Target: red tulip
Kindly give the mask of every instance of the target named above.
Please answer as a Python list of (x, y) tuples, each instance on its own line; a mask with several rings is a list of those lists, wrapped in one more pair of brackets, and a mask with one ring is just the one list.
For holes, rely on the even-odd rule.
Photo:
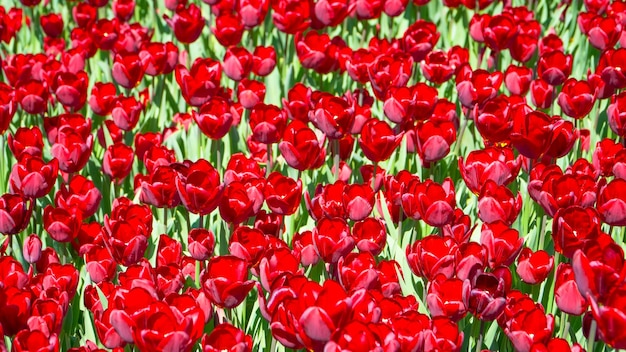
[(23, 231), (27, 226), (30, 220), (34, 203), (32, 200), (27, 205), (28, 199), (27, 199), (19, 195), (6, 193), (0, 197), (0, 224), (0, 233), (7, 235), (17, 234)]
[(603, 80), (608, 86), (616, 89), (620, 89), (626, 87), (626, 76), (623, 72), (626, 67), (624, 64), (624, 59), (626, 56), (626, 48), (620, 48), (616, 50), (610, 49), (605, 50), (600, 57), (598, 65), (596, 68), (596, 74), (600, 74)]
[(432, 163), (436, 162), (444, 158), (450, 151), (450, 147), (456, 140), (456, 126), (451, 122), (430, 119), (423, 123), (416, 124), (416, 139), (417, 151), (422, 161), (424, 167), (430, 167)]
[(578, 81), (575, 79), (571, 78), (564, 82), (561, 92), (558, 97), (558, 104), (566, 115), (574, 118), (579, 119), (587, 115), (591, 110), (595, 101), (595, 93), (589, 83), (585, 81)]
[(82, 218), (87, 218), (95, 214), (99, 207), (102, 196), (100, 191), (96, 187), (93, 181), (89, 180), (81, 175), (75, 175), (68, 184), (62, 185), (55, 196), (55, 203), (57, 207), (62, 208), (72, 213), (78, 213), (82, 215)]
[(9, 134), (8, 136), (7, 143), (13, 155), (18, 160), (22, 154), (22, 153), (29, 154), (33, 156), (41, 157), (43, 148), (43, 142), (41, 130), (36, 125), (31, 128), (19, 127), (14, 134)]
[(241, 330), (228, 323), (222, 323), (213, 329), (209, 335), (205, 335), (202, 339), (201, 346), (203, 352), (216, 352), (220, 351), (237, 352), (250, 352), (253, 348), (252, 337), (246, 334)]
[(116, 89), (114, 83), (108, 83), (96, 82), (93, 87), (91, 91), (91, 95), (89, 99), (89, 105), (92, 110), (97, 114), (103, 116), (110, 114), (114, 106), (117, 99)]
[(554, 297), (557, 307), (562, 311), (568, 314), (577, 315), (582, 315), (588, 308), (588, 303), (586, 298), (582, 296), (579, 290), (574, 277), (574, 272), (570, 264), (560, 263), (557, 268), (556, 279), (554, 291)]
[(589, 39), (591, 45), (601, 51), (615, 47), (622, 33), (623, 26), (619, 19), (613, 16), (601, 17), (603, 16), (594, 16), (587, 26), (587, 30), (586, 33)]
[(221, 307), (229, 308), (233, 308), (239, 305), (246, 297), (254, 285), (254, 281), (245, 279), (248, 277), (248, 271), (245, 260), (232, 256), (220, 256), (211, 258), (208, 263), (206, 271), (202, 278), (203, 289), (213, 303)]
[(488, 273), (479, 273), (473, 278), (470, 292), (464, 291), (463, 301), (473, 315), (479, 319), (485, 321), (490, 321), (494, 320), (500, 316), (505, 308), (506, 302), (504, 295), (504, 280), (498, 279), (495, 275)]
[(71, 242), (78, 234), (82, 220), (82, 214), (78, 213), (74, 213), (62, 208), (55, 208), (51, 206), (47, 206), (44, 208), (43, 221), (44, 230), (56, 241), (61, 242)]
[(216, 209), (221, 199), (221, 195), (223, 190), (223, 186), (220, 182), (220, 178), (219, 174), (209, 162), (204, 159), (201, 159), (189, 165), (185, 176), (179, 175), (175, 178), (176, 187), (182, 203), (189, 212), (203, 215), (207, 215)]
[(188, 233), (188, 250), (192, 258), (199, 261), (203, 261), (206, 260), (212, 256), (214, 251), (215, 245), (215, 237), (211, 231), (201, 228), (193, 229)]
[(36, 234), (32, 234), (24, 239), (22, 250), (24, 258), (24, 260), (30, 264), (36, 263), (41, 257), (42, 241)]
[(446, 178), (441, 185), (429, 179), (423, 182), (419, 182), (419, 179), (413, 180), (407, 185), (405, 190), (402, 195), (402, 206), (406, 214), (414, 218), (416, 213), (430, 226), (440, 227), (450, 223), (453, 219), (454, 209), (456, 205), (454, 187), (451, 178)]
[(225, 188), (219, 206), (220, 215), (226, 222), (236, 224), (242, 223), (252, 216), (256, 215), (260, 209), (264, 200), (262, 183), (257, 183), (258, 188), (253, 185), (247, 185), (240, 181), (234, 181), (226, 184), (226, 174), (225, 176)]
[(52, 333), (50, 332), (47, 334), (39, 330), (34, 330), (24, 329), (15, 336), (13, 343), (12, 351), (19, 352), (34, 351), (45, 352), (47, 351), (51, 352), (59, 350), (59, 339), (56, 333)]
[(552, 229), (552, 234), (555, 250), (562, 254), (568, 258), (572, 258), (577, 249), (581, 249), (589, 242), (595, 241), (601, 230), (600, 228), (601, 222), (600, 216), (594, 208), (583, 208), (579, 206), (570, 206), (570, 207), (558, 210), (554, 217)]
[(557, 86), (564, 83), (571, 73), (572, 67), (572, 56), (564, 54), (562, 51), (550, 51), (552, 52), (545, 53), (541, 55), (537, 64), (537, 76), (553, 86)]
[(434, 280), (439, 274), (446, 278), (452, 278), (455, 273), (457, 265), (461, 258), (458, 245), (450, 238), (445, 238), (435, 235), (429, 235), (407, 247), (406, 254), (410, 269), (416, 275), (424, 278), (430, 281)]
[(287, 119), (284, 113), (281, 109), (274, 105), (260, 103), (251, 112), (249, 118), (250, 125), (252, 132), (252, 139), (260, 143), (269, 144), (278, 143), (285, 129)]
[(303, 123), (297, 120), (293, 120), (285, 129), (283, 139), (279, 144), (279, 149), (286, 162), (289, 166), (301, 171), (320, 167), (324, 162), (326, 153), (323, 148), (324, 140), (320, 140), (313, 130)]
[(283, 215), (290, 215), (294, 213), (299, 206), (302, 195), (302, 184), (300, 180), (296, 181), (290, 178), (284, 176), (278, 172), (273, 172), (267, 179), (267, 184), (264, 190), (265, 200), (269, 208), (274, 212)]
[(359, 143), (366, 157), (375, 163), (389, 159), (390, 156), (400, 143), (403, 135), (401, 134), (395, 135), (392, 130), (386, 122), (376, 119), (370, 119), (364, 125), (359, 139)]
[(533, 285), (543, 282), (552, 271), (554, 263), (554, 258), (545, 251), (541, 250), (534, 252), (526, 246), (521, 252), (517, 260), (517, 268), (516, 270), (523, 282)]
[(626, 347), (626, 336), (621, 329), (615, 329), (616, 326), (622, 326), (626, 320), (625, 313), (624, 296), (624, 285), (622, 284), (613, 292), (603, 305), (600, 305), (598, 301), (592, 297), (590, 298), (591, 308), (593, 318), (597, 323), (599, 336), (607, 345), (617, 349), (621, 349)]
[(537, 108), (546, 109), (550, 107), (553, 103), (554, 97), (554, 87), (542, 79), (536, 79), (531, 82), (530, 86), (531, 94), (531, 98), (533, 103)]
[(612, 226), (626, 226), (626, 181), (621, 179), (615, 179), (600, 189), (599, 195), (597, 201), (597, 207), (598, 211), (601, 215), (604, 222)]
[[(155, 42), (144, 44), (139, 53), (139, 55), (145, 68), (145, 74), (152, 76), (156, 76), (162, 74), (169, 74), (174, 70), (178, 63), (179, 51), (178, 47), (172, 42), (163, 43)], [(122, 0), (126, 2), (130, 0)]]
[(245, 27), (241, 17), (238, 12), (228, 12), (220, 13), (215, 20), (216, 26), (212, 27), (212, 31), (220, 44), (226, 47), (234, 46), (240, 44)]
[(482, 28), (482, 36), (485, 43), (489, 48), (496, 52), (499, 52), (509, 48), (512, 44), (514, 38), (518, 33), (518, 26), (513, 17), (507, 13), (493, 16), (487, 21), (486, 20)]
[(112, 75), (115, 82), (126, 89), (131, 89), (138, 85), (142, 79), (145, 71), (145, 67), (140, 58), (137, 54), (116, 54), (112, 68)]
[(10, 186), (13, 191), (18, 192), (28, 198), (41, 198), (48, 194), (54, 186), (57, 178), (59, 164), (57, 159), (53, 159), (46, 164), (41, 158), (27, 154), (23, 154), (13, 168), (10, 177)]
[(476, 194), (478, 194), (483, 185), (489, 180), (493, 181), (498, 185), (506, 185), (512, 182), (517, 175), (521, 167), (521, 159), (514, 157), (512, 148), (488, 147), (484, 149), (470, 152), (465, 163), (462, 156), (459, 159), (459, 168), (462, 178), (469, 189)]
[(212, 96), (216, 94), (219, 89), (222, 71), (221, 66), (219, 62), (209, 58), (197, 58), (193, 63), (190, 70), (181, 65), (176, 66), (175, 71), (175, 77), (182, 94), (187, 104), (195, 107), (199, 107), (209, 101)]
[(522, 204), (522, 199), (520, 193), (515, 197), (511, 191), (505, 186), (497, 185), (494, 181), (488, 180), (483, 185), (479, 196), (478, 209), (479, 209), (478, 216), (484, 222), (489, 224), (500, 221), (510, 225), (515, 221), (521, 210)]
[(500, 266), (510, 266), (521, 251), (524, 240), (519, 235), (518, 231), (509, 227), (504, 222), (495, 222), (494, 224), (482, 224), (480, 241), (482, 245), (486, 247), (488, 259), (489, 267), (493, 269)]
[(192, 112), (193, 117), (201, 131), (207, 136), (212, 139), (218, 140), (227, 134), (233, 124), (233, 122), (238, 114), (232, 105), (222, 97), (214, 96), (206, 103), (204, 103), (197, 113), (194, 109)]
[(356, 222), (353, 227), (352, 233), (356, 243), (356, 247), (362, 252), (367, 252), (373, 255), (377, 255), (381, 253), (385, 247), (387, 234), (384, 223), (380, 220), (370, 217), (366, 218), (366, 219)]
[(200, 36), (205, 24), (205, 21), (202, 15), (201, 9), (195, 4), (184, 5), (180, 4), (176, 9), (174, 16), (171, 18), (164, 14), (164, 18), (167, 23), (172, 29), (177, 40), (185, 44), (194, 43)]
[(523, 66), (518, 66), (510, 65), (507, 69), (504, 74), (504, 83), (507, 89), (511, 94), (518, 95), (525, 95), (528, 91), (530, 87), (531, 81), (533, 76), (530, 68)]
[(423, 20), (418, 20), (409, 27), (403, 34), (402, 43), (405, 51), (411, 55), (416, 63), (423, 60), (426, 56), (433, 48), (439, 40), (440, 34), (437, 30), (436, 26), (434, 23)]
[(439, 276), (433, 281), (429, 283), (428, 294), (426, 298), (426, 302), (433, 317), (446, 317), (454, 321), (462, 319), (466, 314), (468, 310), (462, 298), (469, 296), (471, 288), (469, 280), (464, 281), (454, 278), (447, 279), (443, 276)]
[(172, 208), (180, 204), (181, 199), (177, 190), (176, 180), (179, 174), (177, 170), (171, 165), (159, 165), (145, 178), (138, 178), (136, 179), (141, 190), (140, 197), (141, 202), (160, 208)]
[(132, 168), (134, 157), (134, 152), (132, 148), (123, 143), (119, 142), (109, 146), (105, 152), (103, 159), (102, 168), (103, 173), (109, 177), (113, 182), (121, 183), (129, 174)]
[(336, 263), (342, 257), (349, 253), (355, 247), (355, 241), (345, 220), (338, 218), (328, 218), (324, 217), (318, 221), (317, 225), (313, 231), (313, 244), (318, 255), (327, 263)]
[(536, 159), (542, 156), (550, 146), (550, 142), (552, 139), (553, 120), (551, 120), (547, 114), (539, 111), (528, 111), (528, 107), (517, 107), (513, 113), (513, 128), (510, 136), (513, 146), (524, 156), (531, 159)]
[(274, 24), (278, 30), (290, 34), (294, 34), (303, 31), (308, 28), (311, 22), (311, 9), (313, 9), (312, 2), (309, 0), (304, 1), (296, 0), (279, 0), (275, 2), (271, 2), (273, 11), (272, 18)]
[[(37, 115), (45, 113), (48, 107), (49, 92), (47, 83), (32, 79), (20, 81), (16, 87), (15, 92), (16, 101), (20, 103), (22, 109), (28, 113)], [(10, 106), (5, 106), (4, 111), (6, 115), (8, 111), (8, 116), (12, 116), (15, 109), (10, 109)]]
[(265, 47), (259, 46), (254, 49), (253, 55), (253, 62), (252, 71), (255, 75), (264, 77), (270, 74), (274, 69), (276, 65), (276, 53), (275, 49), (271, 46)]
[(243, 79), (238, 83), (237, 88), (237, 94), (238, 100), (245, 109), (253, 109), (257, 104), (262, 103), (265, 97), (266, 91), (266, 87), (264, 83), (260, 81), (255, 80)]
[(89, 160), (93, 149), (93, 135), (90, 134), (85, 137), (76, 132), (69, 127), (63, 127), (59, 129), (55, 143), (51, 146), (51, 153), (58, 161), (59, 169), (64, 172), (69, 173), (74, 173), (82, 170)]

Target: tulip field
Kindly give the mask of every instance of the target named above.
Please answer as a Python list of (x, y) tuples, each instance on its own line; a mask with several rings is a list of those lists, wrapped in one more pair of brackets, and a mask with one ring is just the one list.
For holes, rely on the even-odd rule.
[(0, 352), (270, 351), (357, 352), (443, 351), (598, 352), (626, 349), (626, 0), (0, 0)]

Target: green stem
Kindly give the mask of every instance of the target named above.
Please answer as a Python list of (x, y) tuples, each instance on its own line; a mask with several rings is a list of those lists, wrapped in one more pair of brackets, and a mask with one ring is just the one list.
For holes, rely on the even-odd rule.
[(587, 345), (587, 351), (592, 352), (593, 352), (594, 348), (596, 331), (597, 327), (597, 323), (595, 319), (593, 319), (591, 323), (588, 340)]
[(272, 171), (272, 166), (273, 168), (272, 161), (272, 144), (267, 144), (267, 161), (266, 178), (268, 178)]
[(339, 180), (339, 174), (340, 154), (340, 143), (338, 139), (333, 139), (331, 143), (333, 143), (333, 169), (335, 180), (335, 182)]
[(484, 321), (481, 320), (480, 323), (480, 329), (478, 338), (476, 346), (476, 352), (480, 352), (482, 348), (484, 336)]
[(163, 216), (164, 230), (167, 234), (168, 230), (168, 216), (167, 207), (164, 207), (163, 210)]

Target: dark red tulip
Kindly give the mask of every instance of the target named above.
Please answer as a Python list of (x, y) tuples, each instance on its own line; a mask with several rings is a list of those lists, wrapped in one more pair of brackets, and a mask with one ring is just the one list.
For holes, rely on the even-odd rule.
[(560, 51), (552, 51), (541, 55), (537, 64), (537, 76), (553, 86), (557, 86), (564, 83), (571, 73), (572, 69), (572, 55), (567, 55)]
[(206, 260), (212, 256), (214, 251), (215, 245), (215, 238), (214, 234), (210, 231), (202, 228), (195, 228), (188, 232), (188, 250), (192, 258), (196, 260), (202, 261)]
[(607, 177), (613, 175), (613, 169), (616, 162), (616, 157), (620, 151), (624, 149), (622, 144), (610, 139), (606, 138), (597, 143), (594, 150), (592, 158), (594, 167), (600, 172), (600, 174)]
[(495, 275), (488, 273), (479, 273), (473, 278), (469, 294), (466, 293), (463, 298), (465, 305), (472, 314), (479, 319), (485, 321), (491, 321), (497, 319), (505, 308), (506, 302), (504, 287), (504, 280), (498, 279)]
[(626, 320), (624, 316), (625, 307), (624, 294), (625, 289), (622, 283), (601, 306), (594, 297), (590, 297), (591, 309), (593, 318), (597, 323), (599, 335), (600, 339), (613, 348), (620, 349), (626, 347), (626, 337), (623, 331), (614, 327), (622, 325)]
[(429, 235), (407, 247), (406, 254), (410, 269), (416, 275), (425, 278), (429, 281), (434, 280), (439, 274), (446, 278), (452, 278), (455, 273), (457, 265), (461, 259), (461, 255), (458, 246), (453, 239), (434, 235)]
[(152, 231), (152, 213), (149, 207), (145, 205), (132, 204), (130, 200), (126, 198), (118, 198), (113, 203), (113, 209), (110, 217), (105, 214), (104, 225), (104, 237), (108, 247), (113, 257), (117, 262), (127, 266), (137, 263), (143, 256), (147, 247), (147, 241)]
[(587, 242), (595, 241), (600, 232), (601, 219), (597, 211), (593, 208), (583, 208), (579, 206), (572, 206), (559, 210), (555, 215), (553, 222), (552, 235), (554, 242), (555, 250), (562, 254), (568, 258), (572, 258), (576, 250), (583, 248)]
[(202, 15), (201, 9), (195, 4), (181, 5), (177, 6), (174, 16), (171, 18), (164, 14), (164, 18), (168, 25), (171, 27), (176, 38), (180, 42), (186, 44), (192, 43), (199, 38), (205, 25), (205, 21)]
[(201, 342), (202, 352), (216, 352), (220, 351), (235, 352), (251, 352), (253, 348), (252, 336), (246, 334), (240, 329), (228, 323), (222, 323), (213, 329), (209, 335), (204, 335)]
[(221, 66), (219, 62), (209, 58), (197, 58), (193, 63), (190, 70), (181, 65), (176, 66), (175, 71), (175, 77), (182, 94), (187, 104), (195, 107), (199, 107), (209, 101), (211, 97), (217, 93), (219, 89), (222, 71)]
[(11, 235), (19, 233), (26, 228), (30, 220), (32, 212), (33, 202), (19, 195), (6, 193), (0, 197), (0, 224), (0, 233), (7, 235)]
[(612, 131), (619, 135), (622, 138), (626, 137), (626, 93), (620, 93), (612, 96), (611, 103), (608, 107), (607, 110), (608, 121)]
[(507, 266), (511, 265), (522, 249), (524, 240), (520, 236), (518, 231), (511, 228), (502, 222), (497, 222), (492, 224), (483, 224), (481, 231), (480, 242), (486, 248), (487, 252), (489, 267), (493, 269), (502, 265)]
[(226, 255), (211, 258), (208, 263), (206, 271), (202, 278), (202, 286), (204, 291), (213, 303), (221, 307), (228, 308), (233, 308), (239, 305), (246, 297), (254, 285), (254, 281), (247, 280), (248, 272), (246, 261), (235, 256)]
[(29, 198), (40, 198), (48, 194), (55, 185), (59, 167), (59, 163), (57, 159), (53, 159), (46, 164), (41, 158), (26, 154), (22, 154), (17, 163), (13, 167), (10, 177), (10, 185), (12, 190), (21, 194)]
[(389, 159), (391, 155), (400, 144), (403, 134), (395, 134), (389, 125), (384, 121), (376, 119), (369, 119), (363, 126), (359, 140), (359, 144), (361, 147), (363, 152), (368, 159), (375, 163)]
[(626, 76), (623, 71), (626, 69), (626, 65), (624, 64), (626, 56), (626, 48), (620, 48), (616, 50), (610, 49), (605, 50), (600, 57), (598, 65), (596, 68), (596, 74), (600, 74), (602, 79), (608, 86), (616, 89), (620, 89), (626, 87)]
[(599, 16), (595, 16), (588, 24), (586, 33), (589, 39), (589, 43), (594, 47), (601, 51), (612, 48), (614, 48), (621, 36), (623, 27), (622, 23), (614, 16), (609, 16), (605, 17)]
[(85, 219), (95, 214), (99, 207), (102, 196), (100, 190), (95, 186), (94, 182), (81, 175), (75, 175), (69, 182), (69, 184), (63, 184), (55, 196), (55, 203), (57, 207), (62, 208), (70, 212), (80, 213)]
[(531, 111), (526, 107), (517, 107), (513, 113), (513, 129), (510, 137), (513, 145), (519, 153), (528, 158), (532, 159), (536, 159), (542, 156), (550, 146), (553, 133), (553, 120), (546, 114), (540, 111)]
[(55, 38), (61, 36), (64, 27), (64, 23), (61, 14), (51, 13), (50, 14), (44, 15), (39, 18), (40, 24), (43, 30), (47, 36)]

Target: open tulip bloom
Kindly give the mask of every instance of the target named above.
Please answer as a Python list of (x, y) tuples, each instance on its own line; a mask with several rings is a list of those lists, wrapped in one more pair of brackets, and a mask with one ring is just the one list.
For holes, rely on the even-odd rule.
[(74, 1), (0, 0), (0, 352), (201, 351), (340, 351), (413, 352), (440, 351), (593, 352), (626, 349), (626, 2), (622, 0), (155, 0), (80, 0)]

